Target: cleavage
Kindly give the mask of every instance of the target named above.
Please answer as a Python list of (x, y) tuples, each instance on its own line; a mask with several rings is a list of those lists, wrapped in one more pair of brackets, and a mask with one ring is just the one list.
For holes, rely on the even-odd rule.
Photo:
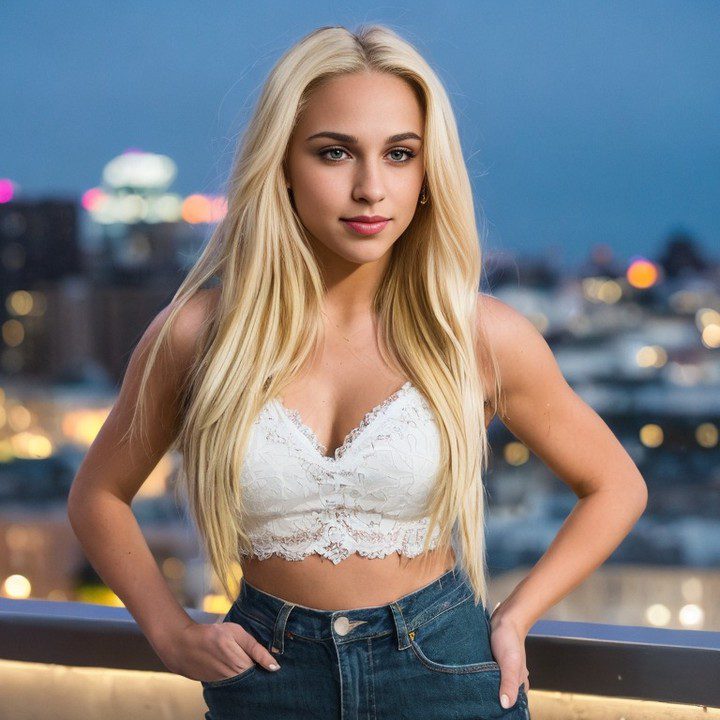
[[(296, 408), (294, 403), (286, 402), (283, 395), (276, 399), (281, 408), (300, 429), (309, 437), (319, 453), (328, 460), (339, 459), (353, 442), (354, 438), (362, 432), (365, 426), (384, 410), (395, 402), (402, 394), (408, 390), (411, 384), (408, 379), (400, 386), (398, 382), (390, 393), (386, 394), (376, 403), (370, 407), (368, 402), (363, 404), (364, 410), (353, 414), (357, 419), (346, 433), (336, 433), (337, 420), (331, 425), (332, 431), (333, 450), (328, 454), (329, 443), (322, 442), (321, 437), (322, 433), (316, 431), (317, 422), (309, 420), (303, 412)], [(321, 410), (314, 415), (322, 414)], [(338, 407), (343, 407), (341, 402)]]

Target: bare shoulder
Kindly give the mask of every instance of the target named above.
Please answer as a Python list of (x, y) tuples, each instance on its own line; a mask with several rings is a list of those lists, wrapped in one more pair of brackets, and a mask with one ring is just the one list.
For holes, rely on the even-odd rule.
[(501, 346), (494, 349), (501, 351), (506, 344), (515, 340), (520, 336), (530, 334), (534, 331), (538, 332), (533, 324), (520, 312), (498, 298), (484, 293), (478, 293), (477, 318), (492, 340), (496, 341)]
[(553, 354), (543, 335), (527, 317), (503, 301), (491, 295), (478, 292), (477, 316), (490, 350), (494, 353), (498, 363), (503, 395), (507, 396), (514, 393), (521, 392), (536, 382), (544, 380), (556, 385), (563, 380)]
[[(169, 340), (173, 358), (183, 367), (191, 365), (198, 350), (199, 342), (204, 330), (211, 319), (217, 307), (220, 295), (220, 288), (200, 289), (189, 299), (182, 306), (174, 319), (170, 332)], [(162, 310), (154, 319), (153, 324), (163, 325), (174, 308), (172, 302)]]
[(513, 435), (536, 455), (581, 498), (605, 486), (626, 493), (633, 503), (637, 495), (646, 503), (647, 489), (634, 462), (600, 416), (572, 388), (563, 375), (551, 349), (542, 334), (527, 317), (500, 300), (487, 295), (479, 295), (478, 320), (482, 325), (488, 342), (497, 358), (504, 402), (501, 420)]

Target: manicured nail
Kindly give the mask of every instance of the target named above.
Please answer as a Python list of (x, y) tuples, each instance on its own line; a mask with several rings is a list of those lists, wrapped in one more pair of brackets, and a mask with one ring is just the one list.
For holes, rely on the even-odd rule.
[(267, 667), (269, 667), (269, 669), (274, 671), (279, 669), (279, 666), (276, 664), (271, 664)]
[(510, 705), (509, 697), (505, 694), (502, 694), (501, 699), (501, 704), (504, 708), (508, 708)]

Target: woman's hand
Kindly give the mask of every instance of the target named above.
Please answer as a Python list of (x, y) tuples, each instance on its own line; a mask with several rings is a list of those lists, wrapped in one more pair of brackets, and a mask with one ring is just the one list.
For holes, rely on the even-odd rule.
[[(526, 694), (529, 689), (529, 673), (526, 666), (526, 659), (524, 643), (525, 635), (520, 626), (509, 617), (504, 615), (498, 610), (490, 617), (491, 633), (490, 641), (493, 655), (500, 666), (501, 675), (500, 692), (500, 701), (504, 708), (510, 707), (516, 703), (520, 684), (524, 682)], [(507, 696), (507, 703), (503, 703), (503, 696)]]
[(212, 682), (238, 675), (256, 662), (269, 670), (278, 670), (279, 666), (274, 657), (249, 633), (240, 624), (233, 622), (219, 622), (212, 624), (192, 622), (173, 634), (166, 637), (154, 647), (161, 660), (170, 671), (195, 680)]

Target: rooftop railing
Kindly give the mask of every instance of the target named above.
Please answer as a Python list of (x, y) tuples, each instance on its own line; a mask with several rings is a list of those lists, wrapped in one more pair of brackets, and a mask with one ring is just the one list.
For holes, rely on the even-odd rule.
[[(720, 718), (720, 632), (670, 629), (549, 620), (536, 622), (526, 639), (527, 665), (530, 670), (530, 708), (533, 719), (577, 717), (687, 717)], [(54, 666), (103, 669), (107, 674), (116, 671), (137, 671), (166, 674), (186, 681), (190, 693), (194, 685), (199, 704), (172, 717), (195, 717), (202, 702), (201, 683), (169, 673), (126, 608), (82, 603), (0, 599), (0, 689), (0, 718), (43, 720), (41, 715), (23, 715), (24, 698), (32, 701), (33, 685), (27, 685), (25, 691), (8, 694), (13, 672), (21, 665), (26, 670)], [(586, 710), (579, 714), (579, 705), (597, 706), (612, 701), (619, 704), (618, 712), (610, 716)], [(219, 616), (188, 608), (188, 612), (197, 622), (215, 622)], [(123, 697), (113, 694), (115, 717), (128, 717), (121, 708)], [(47, 718), (63, 718), (62, 709), (49, 701)], [(9, 696), (14, 704), (13, 714), (4, 714), (2, 706)], [(75, 706), (68, 718), (96, 717), (91, 714), (81, 715)], [(653, 705), (638, 711), (646, 703), (673, 704), (672, 710)], [(162, 703), (163, 688), (159, 685), (152, 697)], [(166, 717), (148, 708), (148, 717)], [(632, 715), (627, 711), (634, 703), (641, 703)], [(48, 686), (40, 683), (37, 687), (47, 694)], [(132, 718), (139, 720), (143, 714), (133, 711)], [(63, 694), (59, 692), (57, 702), (62, 702)]]

